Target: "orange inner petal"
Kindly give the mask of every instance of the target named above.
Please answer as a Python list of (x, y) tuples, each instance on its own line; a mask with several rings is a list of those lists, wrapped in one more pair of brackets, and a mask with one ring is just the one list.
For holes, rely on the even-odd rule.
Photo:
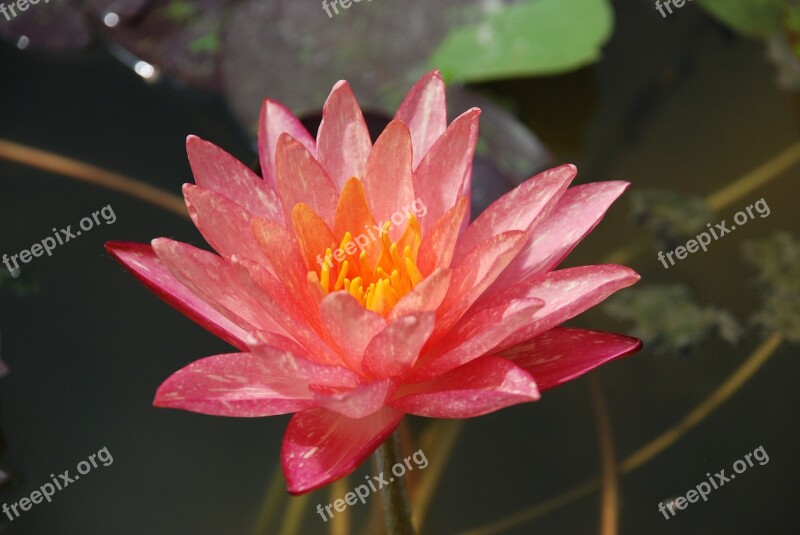
[[(320, 219), (309, 214), (306, 207), (296, 208), (294, 220), (295, 229), (307, 262), (314, 258), (313, 270), (308, 273), (308, 280), (318, 282), (323, 294), (343, 290), (349, 292), (362, 306), (385, 317), (398, 301), (424, 278), (417, 265), (417, 256), (421, 240), (421, 232), (417, 217), (412, 213), (404, 214), (405, 231), (396, 242), (392, 242), (389, 235), (393, 222), (387, 221), (380, 227), (374, 224), (374, 218), (366, 205), (360, 181), (352, 177), (343, 190), (337, 208), (335, 229), (332, 234)], [(330, 235), (336, 241), (330, 242)]]

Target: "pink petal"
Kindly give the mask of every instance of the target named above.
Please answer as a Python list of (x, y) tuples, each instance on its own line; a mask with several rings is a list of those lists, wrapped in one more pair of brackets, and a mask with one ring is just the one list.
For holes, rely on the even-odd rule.
[(452, 273), (451, 269), (439, 268), (424, 279), (408, 293), (402, 297), (389, 313), (389, 320), (394, 321), (403, 316), (417, 312), (434, 311), (438, 309), (445, 297), (448, 291), (451, 279)]
[(260, 115), (258, 129), (258, 143), (260, 160), (262, 172), (265, 182), (276, 189), (275, 172), (275, 157), (278, 140), (283, 133), (287, 133), (297, 140), (308, 149), (312, 156), (316, 157), (316, 145), (313, 138), (299, 120), (285, 106), (271, 99), (264, 99)]
[(223, 315), (176, 279), (157, 256), (150, 245), (133, 243), (108, 242), (105, 249), (142, 283), (162, 299), (207, 330), (240, 349), (247, 349), (247, 331)]
[(455, 267), (453, 271), (453, 282), (450, 286), (448, 293), (437, 314), (437, 324), (434, 338), (448, 331), (497, 277), (513, 259), (521, 248), (527, 237), (526, 232), (514, 231), (509, 231), (490, 238), (467, 254)]
[(632, 354), (641, 348), (641, 341), (635, 338), (609, 333), (556, 327), (530, 340), (509, 348), (499, 354), (534, 375), (541, 392), (576, 378), (597, 367), (611, 360)]
[(413, 168), (416, 169), (420, 161), (440, 135), (444, 132), (447, 126), (447, 115), (445, 95), (445, 85), (438, 70), (434, 70), (423, 76), (410, 90), (396, 112), (395, 118), (407, 124), (411, 132), (413, 143), (413, 151), (414, 155)]
[(348, 292), (340, 291), (327, 295), (320, 304), (320, 313), (323, 324), (333, 339), (342, 351), (342, 357), (347, 366), (354, 371), (361, 373), (361, 362), (365, 351), (371, 339), (386, 327), (386, 321), (379, 315), (363, 307)]
[(499, 233), (512, 230), (527, 231), (531, 229), (548, 215), (577, 173), (577, 167), (567, 164), (536, 175), (503, 196), (492, 204), (474, 221), (470, 225), (459, 241), (456, 258), (459, 258), (490, 237)]
[(180, 409), (202, 414), (235, 417), (252, 417), (269, 416), (296, 412), (316, 405), (306, 385), (295, 384), (279, 385), (285, 387), (276, 391), (274, 380), (270, 377), (268, 361), (248, 353), (236, 353), (213, 356), (198, 360), (171, 375), (158, 389), (153, 403), (155, 407)]
[(322, 267), (323, 259), (322, 254), (329, 248), (336, 250), (337, 244), (332, 232), (326, 223), (303, 203), (298, 203), (292, 211), (292, 218), (293, 228), (302, 258), (307, 271), (317, 272)]
[(443, 216), (436, 222), (432, 229), (423, 236), (418, 253), (419, 266), (420, 272), (424, 275), (430, 274), (437, 268), (448, 268), (451, 262), (461, 226), (467, 212), (468, 204), (468, 199), (463, 197), (458, 200), (456, 205), (447, 210)]
[(281, 381), (294, 388), (297, 383), (308, 385), (314, 388), (343, 388), (352, 389), (359, 386), (361, 378), (349, 369), (339, 366), (324, 365), (294, 354), (290, 352), (269, 346), (260, 346), (252, 349), (251, 353), (268, 361), (270, 370), (269, 376), (272, 380)]
[(398, 393), (400, 397), (390, 402), (391, 406), (406, 413), (435, 418), (468, 418), (483, 415), (515, 404), (539, 400), (540, 396), (535, 382), (529, 373), (504, 358), (494, 357), (483, 357), (458, 368), (429, 382), (405, 386)]
[(429, 229), (450, 208), (455, 205), (464, 184), (471, 171), (474, 152), (478, 134), (478, 121), (480, 110), (472, 108), (454, 120), (444, 133), (435, 142), (420, 163), (414, 174), (414, 191), (426, 206), (428, 213), (420, 221), (422, 229)]
[(277, 194), (271, 185), (265, 182), (242, 163), (225, 151), (211, 143), (190, 135), (187, 139), (187, 152), (196, 183), (203, 188), (223, 195), (240, 206), (252, 215), (283, 221), (282, 208)]
[(545, 306), (536, 313), (530, 324), (520, 329), (510, 336), (501, 344), (501, 348), (509, 347), (533, 338), (596, 305), (617, 291), (633, 284), (641, 278), (636, 272), (624, 266), (608, 264), (609, 265), (583, 266), (551, 272), (543, 277), (537, 276), (510, 287), (477, 308), (471, 314), (480, 315), (481, 308), (521, 294), (528, 297), (545, 300)]
[(373, 377), (380, 378), (386, 377), (401, 376), (408, 372), (414, 365), (421, 349), (433, 331), (436, 315), (432, 312), (420, 312), (401, 317), (393, 321), (382, 331), (373, 337), (366, 349), (363, 361), (363, 369)]
[(334, 86), (323, 108), (323, 118), (318, 131), (317, 142), (319, 160), (340, 192), (346, 181), (352, 177), (363, 178), (365, 164), (371, 148), (371, 139), (359, 105), (347, 81), (339, 81)]
[(497, 280), (487, 293), (507, 287), (531, 276), (544, 273), (556, 267), (572, 250), (600, 221), (610, 206), (628, 187), (630, 183), (618, 181), (611, 181), (581, 185), (568, 189), (548, 217), (537, 226), (535, 231), (520, 253)]
[(326, 172), (305, 146), (287, 134), (282, 134), (279, 139), (276, 150), (276, 158), (275, 169), (278, 193), (282, 202), (285, 219), (288, 227), (292, 226), (291, 217), (292, 211), (295, 205), (302, 202), (306, 204), (332, 228), (339, 194), (337, 190)]
[[(240, 276), (248, 279), (258, 287), (253, 294), (258, 301), (270, 314), (275, 321), (292, 339), (303, 347), (310, 359), (323, 364), (338, 365), (342, 363), (340, 358), (331, 350), (332, 343), (327, 343), (327, 333), (322, 332), (321, 323), (315, 309), (311, 309), (308, 300), (297, 297), (296, 293), (288, 291), (282, 282), (268, 271), (265, 267), (235, 256), (232, 260), (234, 268), (238, 270)], [(249, 342), (257, 341), (263, 337), (261, 333), (254, 333)]]
[(213, 191), (189, 184), (184, 184), (183, 191), (189, 214), (195, 225), (209, 244), (222, 256), (229, 260), (235, 253), (258, 262), (267, 262), (254, 238), (251, 229), (251, 222), (252, 216), (238, 204)]
[(293, 494), (300, 494), (314, 490), (347, 475), (357, 468), (375, 449), (387, 439), (402, 419), (403, 413), (386, 406), (382, 410), (360, 419), (349, 419), (337, 413), (321, 408), (308, 409), (293, 416), (285, 433), (282, 451), (282, 464), (289, 492)]
[(320, 365), (275, 348), (264, 346), (253, 352), (218, 355), (201, 359), (190, 364), (172, 375), (158, 389), (154, 402), (157, 407), (175, 408), (211, 415), (246, 417), (268, 416), (301, 410), (316, 405), (309, 384), (331, 387), (355, 387), (358, 383), (358, 377), (347, 369)]
[(329, 393), (324, 389), (311, 389), (316, 391), (315, 400), (320, 406), (352, 419), (363, 418), (378, 411), (384, 406), (386, 401), (397, 389), (397, 381), (393, 377), (368, 383), (362, 384), (353, 389), (342, 392)]
[[(363, 184), (369, 208), (378, 221), (387, 221), (396, 213), (405, 214), (415, 199), (414, 194), (412, 174), (412, 156), (411, 137), (408, 129), (402, 122), (394, 120), (390, 123), (377, 140), (369, 155), (366, 164)], [(394, 225), (391, 235), (395, 239), (402, 234), (405, 225)]]
[(272, 221), (264, 219), (256, 218), (251, 221), (251, 229), (257, 243), (266, 257), (280, 282), (301, 302), (307, 302), (307, 273), (305, 263), (301, 255), (294, 233), (287, 228)]
[(190, 245), (164, 238), (159, 238), (152, 241), (153, 249), (168, 270), (188, 289), (219, 312), (247, 331), (262, 330), (284, 333), (281, 329), (259, 302), (252, 295), (252, 291), (223, 259), (212, 253), (198, 249)]
[(544, 306), (544, 302), (538, 299), (522, 299), (510, 301), (488, 309), (484, 309), (481, 314), (477, 314), (459, 323), (453, 330), (449, 331), (444, 343), (433, 348), (420, 359), (417, 370), (411, 374), (410, 381), (427, 380), (447, 372), (482, 356), (490, 352), (507, 337), (521, 327), (529, 323), (536, 312)]
[(266, 331), (254, 331), (249, 333), (246, 339), (247, 345), (252, 351), (262, 346), (268, 346), (283, 351), (289, 352), (299, 357), (314, 361), (315, 359), (307, 349), (301, 345), (294, 339), (289, 337)]

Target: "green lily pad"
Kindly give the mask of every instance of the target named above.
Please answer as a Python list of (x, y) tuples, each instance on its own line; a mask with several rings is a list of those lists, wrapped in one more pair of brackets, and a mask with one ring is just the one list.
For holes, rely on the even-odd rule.
[(432, 55), (429, 65), (439, 68), (446, 79), (472, 81), (562, 73), (590, 64), (599, 58), (602, 45), (610, 38), (613, 28), (613, 14), (610, 4), (605, 0), (534, 0), (495, 10), (481, 21), (451, 30)]

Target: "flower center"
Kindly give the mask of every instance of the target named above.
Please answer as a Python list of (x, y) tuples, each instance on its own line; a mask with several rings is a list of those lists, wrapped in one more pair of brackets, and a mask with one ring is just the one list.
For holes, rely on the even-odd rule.
[[(385, 317), (398, 301), (420, 282), (423, 278), (417, 266), (417, 255), (421, 239), (421, 233), (418, 221), (414, 214), (409, 214), (407, 227), (398, 241), (392, 242), (390, 238), (391, 222), (387, 221), (380, 230), (379, 236), (375, 237), (372, 231), (368, 234), (360, 234), (355, 241), (351, 232), (345, 232), (340, 245), (335, 254), (330, 247), (326, 249), (323, 262), (318, 274), (318, 280), (325, 293), (342, 290), (349, 292), (362, 306)], [(370, 261), (367, 252), (363, 248), (370, 236), (375, 240), (380, 240), (380, 258), (374, 266)]]

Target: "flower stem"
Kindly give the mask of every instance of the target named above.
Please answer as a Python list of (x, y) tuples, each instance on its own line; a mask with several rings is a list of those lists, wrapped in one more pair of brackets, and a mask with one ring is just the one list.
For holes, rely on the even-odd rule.
[[(404, 483), (399, 477), (380, 489), (382, 498), (387, 535), (414, 535), (415, 533), (411, 520), (411, 512)], [(392, 467), (398, 463), (402, 464), (402, 459), (399, 453), (397, 433), (393, 433), (377, 450), (375, 456), (375, 464), (387, 479), (392, 476)]]

